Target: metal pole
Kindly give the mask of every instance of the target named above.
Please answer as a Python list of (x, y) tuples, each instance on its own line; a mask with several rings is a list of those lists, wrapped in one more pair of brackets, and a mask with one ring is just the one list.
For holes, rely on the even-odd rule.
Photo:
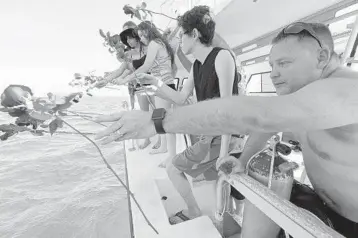
[[(131, 199), (129, 191), (130, 187), (129, 180), (128, 167), (128, 163), (126, 153), (126, 142), (124, 141), (122, 142), (124, 153), (125, 172), (125, 174), (126, 184), (128, 188), (127, 193), (128, 212), (129, 223), (130, 237), (131, 238), (135, 238), (134, 228), (133, 219), (132, 207), (131, 203)], [(129, 107), (126, 109), (129, 110)]]
[[(134, 230), (133, 219), (132, 209), (131, 202), (131, 198), (129, 193), (127, 190), (127, 196), (128, 208), (129, 226), (131, 237), (131, 238), (135, 238)], [(126, 182), (128, 189), (129, 187), (129, 179), (128, 172), (127, 161), (126, 152), (125, 141), (123, 141), (122, 144), (123, 144), (124, 154), (125, 170)]]
[[(355, 23), (353, 24), (352, 31), (350, 36), (344, 53), (342, 59), (345, 65), (347, 61), (348, 60), (352, 57), (354, 57), (355, 52), (357, 45), (356, 40), (357, 42), (358, 34), (358, 15), (356, 15)], [(353, 56), (352, 54), (353, 52)]]

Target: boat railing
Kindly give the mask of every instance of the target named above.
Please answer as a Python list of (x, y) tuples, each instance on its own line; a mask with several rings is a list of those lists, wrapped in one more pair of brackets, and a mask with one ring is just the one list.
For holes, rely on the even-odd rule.
[[(228, 175), (222, 174), (219, 179), (217, 188), (221, 191), (225, 192), (228, 184), (232, 185), (236, 189), (247, 199), (280, 227), (293, 237), (317, 238), (318, 237), (344, 237), (332, 229), (312, 214), (303, 209), (298, 207), (289, 201), (280, 197), (271, 190), (248, 175), (243, 173), (241, 174), (236, 174)], [(225, 193), (226, 196), (221, 196), (218, 193), (217, 199), (225, 199), (217, 202), (220, 206), (218, 212), (222, 214), (225, 210), (223, 205), (227, 204), (229, 193)]]

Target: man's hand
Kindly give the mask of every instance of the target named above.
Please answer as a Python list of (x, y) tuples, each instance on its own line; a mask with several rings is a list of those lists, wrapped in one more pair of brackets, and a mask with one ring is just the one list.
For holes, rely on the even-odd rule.
[(151, 112), (136, 110), (131, 111), (125, 111), (105, 116), (101, 116), (95, 119), (98, 122), (114, 122), (106, 129), (96, 134), (96, 139), (103, 139), (101, 144), (107, 144), (113, 141), (121, 141), (129, 139), (139, 139), (148, 138), (155, 135), (156, 131), (153, 122), (151, 118), (152, 114)]
[(241, 173), (245, 171), (245, 166), (240, 160), (240, 158), (236, 158), (232, 156), (226, 156), (228, 157), (223, 157), (218, 159), (216, 163), (216, 166), (217, 170), (224, 172), (226, 174), (230, 174)]

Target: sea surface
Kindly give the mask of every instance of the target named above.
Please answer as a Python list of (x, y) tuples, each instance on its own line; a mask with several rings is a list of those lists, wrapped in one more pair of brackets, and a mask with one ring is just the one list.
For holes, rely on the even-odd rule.
[[(122, 238), (130, 237), (128, 212), (126, 191), (104, 164), (95, 147), (83, 137), (75, 133), (71, 134), (55, 133), (52, 137), (48, 134), (41, 136), (36, 136), (28, 132), (23, 132), (12, 137), (5, 141), (0, 141), (0, 238), (9, 238)], [(78, 112), (100, 114), (110, 113), (121, 110), (122, 101), (126, 98), (116, 97), (84, 97), (79, 103), (74, 105), (70, 110)], [(122, 143), (117, 142), (104, 146), (100, 146), (107, 160), (125, 182), (125, 168), (124, 153)], [(77, 117), (62, 117), (82, 132), (95, 133), (102, 129), (103, 127)], [(0, 124), (14, 123), (14, 119), (1, 112), (0, 117)], [(65, 126), (59, 131), (72, 132), (71, 128)], [(93, 138), (93, 134), (88, 137)]]

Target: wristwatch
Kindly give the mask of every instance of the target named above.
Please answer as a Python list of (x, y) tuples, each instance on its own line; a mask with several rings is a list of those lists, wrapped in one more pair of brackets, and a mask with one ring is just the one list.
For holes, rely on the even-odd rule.
[(157, 134), (166, 134), (166, 133), (163, 127), (163, 119), (165, 118), (166, 110), (163, 108), (156, 108), (158, 109), (154, 109), (152, 115), (152, 119), (154, 123)]

